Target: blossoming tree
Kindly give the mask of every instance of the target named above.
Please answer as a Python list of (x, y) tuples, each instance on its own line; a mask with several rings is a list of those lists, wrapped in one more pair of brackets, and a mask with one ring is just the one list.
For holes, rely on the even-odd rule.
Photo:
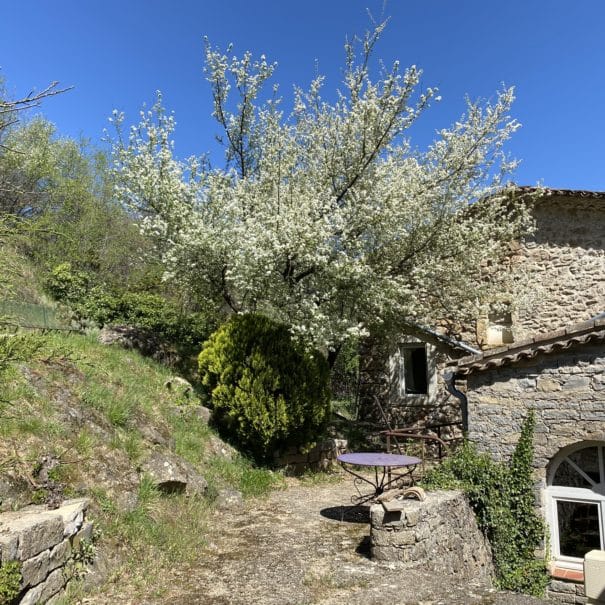
[(512, 88), (500, 91), (492, 103), (469, 102), (465, 113), (452, 127), (439, 131), (435, 140), (425, 151), (413, 148), (406, 131), (438, 98), (435, 88), (417, 92), (421, 71), (413, 66), (403, 71), (397, 62), (374, 78), (370, 68), (373, 50), (385, 25), (381, 25), (361, 39), (347, 43), (343, 86), (332, 103), (322, 99), (323, 76), (316, 77), (307, 90), (295, 88), (291, 112), (285, 112), (275, 86), (271, 95), (264, 92), (276, 66), (247, 53), (237, 59), (230, 48), (224, 53), (206, 43), (206, 74), (212, 90), (215, 117), (223, 131), (219, 139), (226, 149), (225, 167), (213, 168), (204, 160), (179, 161), (173, 154), (174, 117), (163, 110), (160, 97), (151, 111), (141, 113), (140, 124), (123, 133), (123, 115), (115, 114), (118, 136), (114, 151), (122, 198), (140, 217), (144, 230), (155, 235), (168, 278), (207, 304), (220, 303), (234, 312), (258, 311), (288, 323), (293, 333), (330, 352), (331, 360), (346, 340), (385, 325), (399, 330), (410, 320), (428, 322), (441, 317), (462, 318), (470, 316), (490, 284), (483, 280), (478, 268), (503, 253), (507, 243), (525, 229), (529, 223), (522, 205), (497, 203), (510, 192), (503, 185), (516, 164), (504, 154), (503, 145), (520, 125), (508, 115), (514, 97)]

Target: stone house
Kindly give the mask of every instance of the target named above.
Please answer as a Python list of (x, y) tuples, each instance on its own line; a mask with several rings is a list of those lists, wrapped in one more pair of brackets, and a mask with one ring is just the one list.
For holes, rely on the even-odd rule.
[(509, 460), (519, 438), (522, 424), (529, 410), (533, 410), (536, 416), (534, 471), (537, 502), (549, 528), (546, 553), (554, 580), (549, 591), (552, 597), (564, 597), (567, 602), (584, 603), (582, 590), (584, 554), (594, 549), (605, 550), (605, 313), (593, 319), (461, 360), (454, 368), (457, 378), (466, 380), (468, 408), (468, 437), (481, 449), (499, 460)]
[[(486, 301), (484, 314), (476, 319), (475, 325), (463, 328), (460, 339), (454, 339), (419, 325), (409, 334), (382, 345), (388, 351), (367, 356), (368, 362), (387, 369), (379, 379), (380, 372), (376, 367), (362, 368), (364, 375), (369, 376), (367, 389), (373, 395), (381, 390), (392, 425), (403, 426), (424, 422), (433, 423), (461, 422), (458, 400), (452, 398), (443, 379), (443, 372), (446, 365), (469, 354), (476, 354), (548, 333), (592, 318), (605, 310), (605, 192), (545, 189), (531, 204), (535, 225), (535, 233), (521, 241), (511, 243), (509, 262), (501, 270), (516, 271), (524, 285), (522, 296), (499, 292), (497, 309), (490, 310), (490, 301)], [(533, 193), (533, 188), (519, 187), (519, 193)]]
[[(395, 426), (442, 424), (456, 421), (467, 428), (469, 438), (496, 459), (508, 460), (518, 440), (521, 426), (530, 409), (536, 414), (535, 459), (536, 500), (549, 528), (544, 554), (550, 562), (552, 576), (550, 595), (566, 602), (584, 603), (582, 560), (587, 550), (605, 548), (605, 192), (546, 189), (530, 203), (536, 229), (531, 236), (512, 244), (508, 263), (498, 270), (517, 271), (527, 288), (521, 297), (499, 292), (497, 309), (491, 309), (488, 300), (483, 315), (462, 331), (463, 342), (422, 327), (390, 344), (388, 369), (382, 385), (389, 419)], [(535, 192), (530, 188), (519, 188), (519, 192)]]
[[(583, 554), (594, 549), (605, 550), (605, 192), (543, 189), (530, 202), (536, 230), (523, 240), (511, 243), (508, 261), (494, 270), (514, 272), (526, 287), (518, 289), (521, 294), (498, 292), (496, 301), (485, 301), (484, 312), (455, 339), (423, 326), (414, 326), (410, 333), (372, 344), (371, 354), (363, 357), (367, 394), (375, 399), (382, 397), (385, 418), (395, 427), (458, 423), (481, 450), (500, 460), (508, 460), (519, 438), (521, 426), (530, 409), (536, 416), (534, 469), (536, 501), (549, 529), (544, 551), (553, 575), (549, 590), (551, 596), (566, 603), (583, 603)], [(517, 192), (535, 194), (535, 189), (520, 187)]]
[(537, 503), (549, 529), (544, 551), (553, 577), (549, 589), (549, 596), (567, 603), (586, 603), (583, 588), (583, 557), (590, 549), (605, 550), (605, 312), (605, 193), (547, 190), (532, 208), (537, 228), (533, 236), (513, 246), (512, 263), (521, 267), (534, 293), (524, 301), (511, 301), (510, 313), (478, 318), (474, 343), (483, 351), (456, 361), (450, 368), (459, 388), (467, 394), (459, 396), (464, 405), (469, 438), (482, 450), (501, 460), (508, 460), (518, 440), (521, 426), (530, 409), (536, 416), (534, 471)]

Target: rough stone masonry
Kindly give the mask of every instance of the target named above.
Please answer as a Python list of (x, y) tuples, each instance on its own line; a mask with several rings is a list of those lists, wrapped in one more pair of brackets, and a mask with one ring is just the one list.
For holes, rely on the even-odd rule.
[(84, 518), (89, 502), (85, 499), (66, 500), (58, 509), (47, 510), (45, 506), (31, 506), (16, 512), (7, 512), (0, 514), (0, 566), (12, 560), (21, 562), (21, 593), (18, 601), (20, 605), (34, 605), (56, 602), (61, 595), (70, 575), (66, 569), (80, 548), (84, 540), (91, 540), (94, 526)]
[(427, 492), (425, 501), (404, 500), (400, 511), (386, 511), (382, 504), (374, 504), (371, 508), (371, 556), (378, 561), (421, 565), (423, 570), (470, 579), (487, 578), (493, 575), (492, 557), (489, 547), (475, 520), (475, 516), (462, 492), (458, 491)]

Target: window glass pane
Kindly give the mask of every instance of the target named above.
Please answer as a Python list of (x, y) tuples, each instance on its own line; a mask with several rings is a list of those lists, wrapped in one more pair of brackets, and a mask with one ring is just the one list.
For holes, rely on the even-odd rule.
[(571, 454), (567, 457), (571, 460), (591, 479), (596, 483), (600, 483), (600, 475), (598, 453), (598, 448), (595, 446), (582, 449)]
[(402, 350), (403, 356), (404, 372), (405, 388), (406, 394), (427, 394), (427, 363), (425, 347), (421, 346), (418, 347), (406, 347)]
[(598, 513), (598, 504), (579, 502), (557, 501), (557, 507), (560, 551), (561, 555), (582, 558), (588, 551), (601, 548)]
[(563, 486), (587, 488), (591, 488), (592, 484), (588, 481), (569, 464), (565, 458), (559, 466), (554, 476), (552, 484), (558, 486)]
[[(599, 466), (598, 449), (596, 446), (590, 446), (572, 453), (561, 463), (556, 472), (552, 484), (554, 485), (575, 487), (590, 488), (601, 482)], [(573, 465), (568, 463), (568, 459), (572, 462), (586, 474), (593, 482), (589, 481), (574, 468)]]

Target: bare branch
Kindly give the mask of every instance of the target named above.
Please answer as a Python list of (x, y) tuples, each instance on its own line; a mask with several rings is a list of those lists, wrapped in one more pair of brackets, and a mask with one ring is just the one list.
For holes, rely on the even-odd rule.
[(61, 89), (57, 88), (59, 84), (58, 80), (51, 83), (44, 89), (38, 93), (31, 92), (23, 98), (11, 101), (0, 100), (0, 114), (10, 113), (16, 111), (23, 111), (39, 105), (42, 100), (46, 98), (58, 95), (73, 89), (74, 87), (72, 86)]

